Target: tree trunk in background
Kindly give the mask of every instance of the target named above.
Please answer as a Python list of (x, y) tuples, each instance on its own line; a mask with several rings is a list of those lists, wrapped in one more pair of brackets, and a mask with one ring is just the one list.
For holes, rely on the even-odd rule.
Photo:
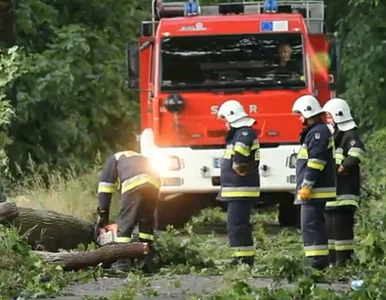
[(33, 249), (54, 252), (60, 249), (75, 249), (80, 244), (89, 245), (93, 240), (93, 224), (84, 221), (70, 215), (58, 213), (53, 211), (33, 209), (32, 208), (18, 207), (13, 202), (4, 202), (0, 204), (0, 222), (6, 222), (20, 229), (20, 234), (25, 236), (28, 243)]
[(65, 270), (78, 270), (90, 266), (96, 266), (100, 263), (107, 264), (111, 264), (119, 259), (138, 258), (145, 256), (149, 251), (148, 245), (145, 243), (131, 243), (129, 244), (118, 244), (106, 245), (95, 250), (81, 252), (59, 253), (44, 252), (36, 251), (37, 254), (41, 255), (44, 260), (50, 263), (56, 263), (62, 265)]
[(8, 47), (13, 46), (16, 42), (15, 23), (14, 10), (15, 4), (15, 0), (0, 0), (0, 43), (1, 43)]

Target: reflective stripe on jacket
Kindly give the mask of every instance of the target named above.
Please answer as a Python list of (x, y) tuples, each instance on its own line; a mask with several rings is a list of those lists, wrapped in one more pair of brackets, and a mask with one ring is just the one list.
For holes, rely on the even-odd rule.
[[(252, 200), (257, 199), (260, 195), (259, 161), (260, 159), (260, 146), (257, 135), (254, 129), (250, 127), (244, 127), (236, 129), (231, 129), (227, 139), (227, 143), (221, 163), (221, 188), (217, 198), (221, 201), (236, 200)], [(238, 173), (238, 170), (243, 170), (247, 173), (243, 176)]]
[(337, 170), (341, 165), (345, 170), (343, 174), (337, 174), (337, 195), (336, 200), (326, 204), (326, 211), (340, 207), (351, 206), (358, 207), (360, 199), (360, 165), (365, 154), (365, 148), (363, 143), (360, 139), (356, 128), (345, 132), (339, 131), (335, 136), (336, 151), (335, 152), (335, 160)]
[(110, 201), (112, 194), (117, 191), (123, 193), (137, 189), (146, 185), (149, 185), (160, 190), (161, 184), (161, 179), (153, 169), (148, 158), (138, 153), (131, 151), (122, 151), (110, 156), (102, 172), (98, 188), (99, 200), (105, 203)]
[[(306, 202), (327, 201), (335, 200), (336, 196), (336, 173), (334, 157), (334, 140), (326, 124), (319, 122), (304, 129), (301, 136), (301, 147), (298, 152), (296, 173), (297, 177), (297, 190), (298, 192), (303, 185), (312, 186), (311, 199)], [(298, 195), (296, 195), (295, 204), (300, 204), (305, 202), (299, 199)]]

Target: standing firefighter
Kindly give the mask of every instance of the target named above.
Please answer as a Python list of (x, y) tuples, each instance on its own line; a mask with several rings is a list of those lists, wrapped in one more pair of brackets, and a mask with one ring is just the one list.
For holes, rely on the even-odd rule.
[(360, 185), (360, 164), (363, 158), (365, 151), (364, 145), (359, 137), (356, 124), (351, 114), (349, 105), (342, 99), (335, 98), (328, 101), (323, 108), (327, 115), (328, 123), (334, 127), (335, 148), (336, 146), (335, 156), (337, 175), (337, 196), (336, 201), (328, 202), (326, 206), (326, 216), (330, 253), (330, 265), (344, 266), (351, 260), (354, 253), (354, 214), (359, 205)]
[(328, 242), (325, 224), (325, 218), (324, 214), (326, 202), (335, 200), (336, 196), (336, 175), (334, 157), (334, 142), (330, 131), (326, 124), (323, 123), (321, 116), (324, 112), (316, 98), (310, 95), (306, 95), (297, 99), (292, 108), (292, 112), (301, 114), (300, 119), (305, 127), (301, 133), (300, 143), (301, 147), (298, 154), (296, 175), (297, 181), (295, 204), (301, 205), (301, 226), (305, 255), (310, 261), (313, 268), (319, 269), (323, 269), (328, 266)]
[[(118, 229), (116, 242), (121, 243), (127, 243), (131, 242), (132, 233), (138, 222), (139, 226), (139, 241), (149, 243), (152, 255), (153, 253), (152, 244), (153, 240), (154, 214), (158, 197), (161, 181), (160, 179), (152, 169), (151, 164), (148, 158), (135, 152), (129, 151), (123, 151), (113, 155), (108, 159), (104, 169), (102, 172), (98, 188), (99, 199), (98, 216), (98, 227), (101, 228), (107, 225), (109, 221), (109, 209), (113, 192), (119, 191), (120, 195), (120, 200), (119, 204), (120, 208), (117, 220)], [(129, 271), (130, 267), (130, 260), (120, 260), (113, 265), (113, 268), (125, 272)], [(145, 272), (152, 272), (151, 254), (145, 261), (144, 268)]]
[(241, 262), (252, 266), (254, 261), (254, 248), (250, 218), (255, 201), (260, 197), (259, 161), (260, 146), (255, 130), (251, 127), (256, 121), (248, 116), (243, 107), (238, 101), (230, 100), (222, 104), (218, 112), (218, 117), (223, 119), (227, 122), (228, 133), (226, 139), (226, 149), (223, 156), (221, 166), (221, 189), (218, 196), (218, 200), (223, 201), (227, 201), (227, 227), (230, 245), (234, 250), (234, 258), (230, 265), (235, 265)]

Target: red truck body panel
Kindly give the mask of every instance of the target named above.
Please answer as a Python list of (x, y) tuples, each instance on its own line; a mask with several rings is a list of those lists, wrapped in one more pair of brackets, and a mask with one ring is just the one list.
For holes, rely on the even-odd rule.
[[(314, 93), (317, 89), (317, 94), (322, 104), (330, 98), (330, 92), (328, 72), (328, 66), (325, 62), (325, 56), (328, 56), (328, 44), (323, 34), (317, 35), (309, 35), (303, 18), (300, 14), (253, 14), (247, 15), (180, 17), (160, 20), (153, 45), (140, 52), (140, 83), (141, 129), (152, 128), (154, 132), (156, 146), (165, 147), (178, 147), (223, 145), (225, 128), (223, 121), (216, 119), (216, 110), (225, 100), (236, 99), (243, 104), (248, 113), (257, 120), (256, 128), (260, 135), (261, 143), (297, 143), (302, 125), (298, 116), (291, 113), (292, 106), (295, 100), (302, 95)], [(188, 92), (184, 91), (178, 92), (184, 99), (186, 103), (185, 109), (177, 115), (167, 112), (163, 105), (166, 98), (172, 92), (160, 92), (160, 47), (161, 39), (166, 37), (243, 34), (256, 34), (260, 32), (260, 21), (284, 20), (288, 22), (288, 32), (301, 33), (305, 50), (308, 85), (304, 88), (300, 88), (296, 90), (284, 89), (277, 89), (253, 91), (246, 90), (242, 93), (236, 94), (215, 93), (207, 91)], [(142, 44), (150, 38), (142, 37), (139, 44)], [(198, 22), (201, 30), (193, 30)], [(191, 28), (191, 30), (181, 30), (181, 28)], [(180, 70), (185, 73), (190, 70)]]

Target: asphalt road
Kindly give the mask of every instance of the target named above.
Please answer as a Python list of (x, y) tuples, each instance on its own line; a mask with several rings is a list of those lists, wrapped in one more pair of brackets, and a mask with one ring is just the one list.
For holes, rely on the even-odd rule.
[[(150, 299), (187, 299), (190, 296), (207, 294), (216, 292), (216, 290), (220, 289), (224, 284), (222, 276), (209, 276), (187, 275), (179, 275), (181, 276), (159, 277), (153, 277), (151, 280), (151, 287), (149, 288), (155, 291), (159, 294)], [(70, 286), (66, 291), (69, 295), (55, 298), (53, 299), (64, 300), (71, 300), (82, 299), (83, 296), (106, 297), (111, 296), (114, 290), (121, 288), (130, 283), (122, 279), (105, 278), (100, 280), (78, 285)], [(318, 284), (318, 286), (328, 289), (332, 289), (338, 291), (344, 291), (350, 289), (348, 284), (333, 283), (335, 284)], [(257, 287), (266, 287), (273, 282), (272, 280), (267, 278), (255, 278), (249, 280), (249, 283)], [(139, 295), (134, 299), (149, 299), (145, 296)], [(292, 287), (292, 284), (283, 284), (283, 287)]]

